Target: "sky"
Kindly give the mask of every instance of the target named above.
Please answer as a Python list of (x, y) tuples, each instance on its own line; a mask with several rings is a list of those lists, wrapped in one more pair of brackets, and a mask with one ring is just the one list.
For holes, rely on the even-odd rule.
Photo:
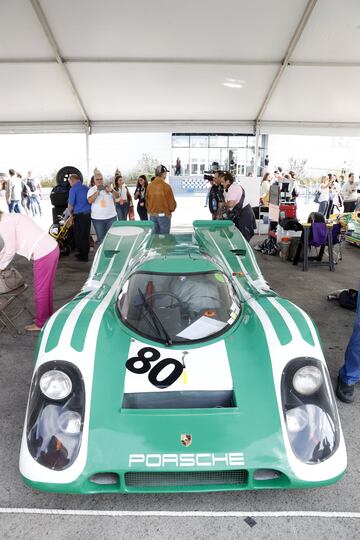
[[(86, 149), (85, 136), (81, 134), (2, 135), (0, 137), (0, 172), (13, 168), (25, 176), (29, 169), (37, 176), (42, 177), (51, 176), (53, 172), (66, 165), (77, 166), (86, 177)], [(307, 159), (307, 175), (316, 177), (331, 171), (340, 171), (344, 164), (348, 170), (353, 170), (357, 176), (360, 172), (360, 137), (340, 137), (277, 135), (271, 135), (269, 139), (270, 170), (280, 165), (285, 169), (289, 168), (288, 158), (293, 157), (300, 159)], [(135, 167), (137, 162), (145, 152), (169, 166), (171, 158), (171, 133), (123, 133), (121, 134), (95, 134), (90, 136), (90, 173), (96, 166), (106, 175), (112, 175), (117, 167), (125, 175)]]
[[(24, 176), (30, 169), (37, 177), (44, 177), (51, 174), (66, 165), (71, 165), (80, 169), (86, 176), (86, 141), (84, 134), (35, 134), (33, 135), (0, 135), (0, 172), (13, 168)], [(171, 154), (171, 133), (127, 133), (125, 134), (101, 134), (91, 135), (89, 139), (90, 161), (90, 173), (96, 167), (106, 175), (113, 174), (118, 167), (125, 174), (132, 170), (144, 153), (150, 154), (166, 164), (170, 164)]]

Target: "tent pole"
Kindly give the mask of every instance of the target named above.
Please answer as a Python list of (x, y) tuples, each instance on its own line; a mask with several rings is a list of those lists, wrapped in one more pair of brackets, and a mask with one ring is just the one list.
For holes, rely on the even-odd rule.
[(255, 154), (253, 172), (253, 176), (256, 177), (258, 176), (258, 166), (259, 152), (259, 148), (260, 130), (259, 125), (256, 121), (255, 126), (255, 137), (256, 135), (255, 142)]
[(90, 164), (89, 145), (89, 139), (91, 132), (91, 128), (89, 124), (86, 124), (85, 134), (86, 150), (86, 173), (88, 181), (90, 180)]

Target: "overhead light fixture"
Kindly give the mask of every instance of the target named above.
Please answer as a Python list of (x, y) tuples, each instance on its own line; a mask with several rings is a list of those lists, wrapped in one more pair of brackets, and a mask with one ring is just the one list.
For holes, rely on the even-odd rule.
[(227, 79), (226, 77), (225, 82), (222, 83), (224, 87), (225, 86), (231, 88), (237, 88), (239, 89), (243, 87), (244, 83), (244, 81), (243, 80), (228, 78)]

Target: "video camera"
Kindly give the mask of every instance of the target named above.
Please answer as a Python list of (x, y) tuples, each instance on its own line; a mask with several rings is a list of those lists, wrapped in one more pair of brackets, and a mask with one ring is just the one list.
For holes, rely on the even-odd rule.
[(220, 167), (218, 162), (212, 162), (212, 166), (211, 170), (207, 171), (204, 171), (204, 180), (210, 181), (214, 180), (214, 173), (220, 170)]

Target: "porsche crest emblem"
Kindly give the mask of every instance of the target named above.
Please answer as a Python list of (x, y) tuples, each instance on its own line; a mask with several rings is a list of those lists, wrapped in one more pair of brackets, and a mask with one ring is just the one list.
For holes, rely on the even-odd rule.
[(186, 447), (190, 446), (192, 442), (192, 436), (189, 434), (181, 434), (181, 444)]

